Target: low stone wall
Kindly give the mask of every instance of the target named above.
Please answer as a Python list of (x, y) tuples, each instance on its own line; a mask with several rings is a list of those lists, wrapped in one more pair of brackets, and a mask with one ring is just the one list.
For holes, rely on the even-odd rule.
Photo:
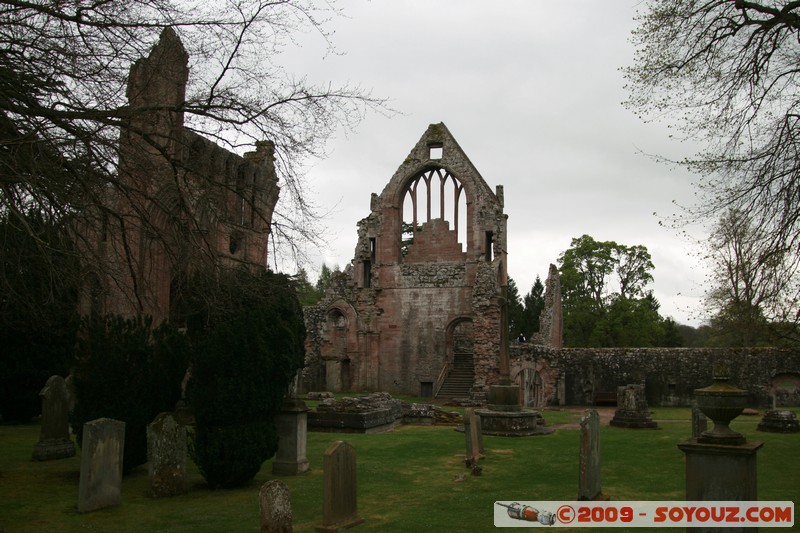
[(616, 391), (619, 385), (645, 383), (647, 401), (650, 406), (691, 406), (693, 390), (712, 384), (712, 367), (717, 360), (726, 360), (731, 370), (731, 383), (748, 391), (748, 403), (753, 406), (771, 406), (773, 392), (777, 392), (779, 405), (800, 406), (800, 352), (771, 348), (716, 349), (707, 348), (572, 348), (557, 350), (525, 343), (512, 343), (510, 352), (512, 377), (519, 375), (525, 369), (535, 369), (542, 376), (546, 405), (590, 405), (596, 393)]

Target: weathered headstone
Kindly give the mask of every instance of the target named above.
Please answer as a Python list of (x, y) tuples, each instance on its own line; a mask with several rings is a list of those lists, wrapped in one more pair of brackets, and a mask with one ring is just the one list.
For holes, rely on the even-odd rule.
[(39, 395), (42, 400), (41, 429), (39, 441), (34, 447), (32, 456), (34, 460), (40, 461), (73, 457), (76, 453), (75, 446), (70, 437), (69, 430), (69, 396), (65, 380), (60, 376), (54, 375), (49, 378)]
[(617, 394), (617, 408), (614, 415), (609, 424), (616, 427), (640, 429), (644, 428), (649, 429), (657, 429), (657, 423), (653, 420), (646, 401), (645, 388), (644, 384), (631, 384), (618, 387)]
[(78, 512), (87, 512), (113, 506), (119, 505), (121, 500), (121, 486), (124, 444), (125, 426), (124, 422), (106, 418), (101, 418), (84, 424), (83, 430), (80, 475), (78, 507)]
[(334, 532), (361, 524), (364, 520), (358, 517), (357, 508), (356, 463), (355, 449), (349, 443), (342, 441), (336, 441), (325, 451), (323, 459), (323, 476), (324, 480), (323, 495), (323, 524), (315, 530), (324, 533)]
[(188, 489), (186, 468), (187, 458), (187, 441), (186, 428), (178, 423), (172, 413), (161, 413), (147, 428), (147, 441), (148, 473), (150, 481), (150, 492), (153, 497), (168, 497), (186, 493)]
[(700, 435), (708, 429), (707, 424), (707, 418), (698, 407), (695, 403), (692, 406), (692, 437), (696, 438), (701, 436)]
[(578, 495), (578, 500), (595, 500), (601, 497), (600, 471), (599, 416), (597, 410), (584, 411), (580, 421), (580, 441)]
[(474, 434), (474, 440), (477, 444), (477, 448), (479, 453), (480, 453), (482, 457), (485, 453), (485, 451), (483, 439), (482, 420), (481, 416), (477, 412), (473, 411), (473, 417), (472, 430)]
[(273, 480), (262, 485), (259, 493), (260, 515), (260, 529), (261, 533), (292, 533), (292, 514), (289, 489), (285, 483), (279, 480)]
[(466, 449), (465, 460), (468, 464), (473, 464), (483, 457), (483, 443), (480, 418), (472, 408), (466, 408), (463, 417), (465, 440)]

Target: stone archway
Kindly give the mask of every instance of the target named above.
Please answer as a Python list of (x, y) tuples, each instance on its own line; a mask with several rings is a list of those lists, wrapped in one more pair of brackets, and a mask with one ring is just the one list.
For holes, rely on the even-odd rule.
[(324, 341), (321, 353), (324, 364), (324, 373), (326, 390), (335, 392), (348, 390), (350, 386), (350, 361), (347, 353), (348, 331), (348, 321), (340, 309), (333, 307), (326, 314), (323, 337)]
[(474, 381), (474, 342), (473, 323), (470, 318), (460, 318), (451, 323), (447, 330), (447, 351), (445, 364), (442, 375), (434, 386), (434, 394), (438, 397), (467, 397)]

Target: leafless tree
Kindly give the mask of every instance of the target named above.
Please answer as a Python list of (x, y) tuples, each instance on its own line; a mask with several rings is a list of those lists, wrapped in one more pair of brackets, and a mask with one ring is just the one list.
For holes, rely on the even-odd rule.
[[(131, 65), (149, 53), (165, 28), (172, 28), (180, 37), (188, 53), (191, 74), (185, 99), (166, 111), (183, 114), (187, 128), (236, 152), (266, 138), (275, 143), (276, 169), (280, 179), (281, 201), (272, 219), (272, 239), (289, 244), (319, 237), (316, 213), (303, 182), (302, 165), (310, 158), (324, 154), (324, 141), (340, 127), (352, 128), (369, 109), (385, 110), (384, 102), (358, 87), (317, 86), (285, 69), (276, 59), (285, 47), (291, 45), (297, 32), (314, 31), (332, 47), (325, 27), (330, 18), (341, 14), (332, 2), (309, 0), (10, 0), (0, 2), (0, 216), (8, 224), (29, 229), (26, 215), (32, 212), (58, 225), (72, 220), (77, 213), (93, 212), (106, 217), (120, 216), (107, 191), (130, 198), (148, 194), (120, 181), (118, 169), (120, 132), (127, 129), (147, 140), (151, 148), (169, 154), (158, 140), (137, 129), (137, 120), (157, 109), (129, 104), (125, 90)], [(192, 226), (185, 201), (168, 206), (170, 218)]]
[[(706, 299), (706, 305), (713, 314), (712, 324), (716, 334), (729, 344), (744, 346), (775, 341), (778, 334), (790, 334), (793, 330), (785, 327), (786, 323), (794, 323), (795, 317), (786, 313), (793, 313), (797, 306), (794, 296), (797, 292), (798, 276), (797, 263), (791, 260), (793, 251), (776, 249), (766, 231), (755, 225), (748, 214), (735, 210), (729, 210), (716, 224), (707, 243), (709, 262), (712, 266), (710, 287)], [(778, 328), (768, 328), (769, 323), (776, 324)]]
[[(655, 0), (644, 2), (633, 37), (637, 50), (634, 63), (625, 70), (630, 95), (626, 105), (648, 120), (666, 119), (684, 136), (701, 142), (702, 152), (682, 163), (700, 175), (701, 196), (698, 205), (688, 207), (689, 219), (718, 220), (731, 210), (747, 218), (750, 228), (757, 229), (759, 248), (756, 252), (760, 258), (778, 258), (793, 265), (784, 272), (795, 272), (800, 257), (800, 81), (800, 2), (785, 0), (761, 1), (729, 0)], [(780, 290), (794, 291), (797, 287), (785, 280)], [(783, 295), (784, 301), (796, 301), (797, 293)]]

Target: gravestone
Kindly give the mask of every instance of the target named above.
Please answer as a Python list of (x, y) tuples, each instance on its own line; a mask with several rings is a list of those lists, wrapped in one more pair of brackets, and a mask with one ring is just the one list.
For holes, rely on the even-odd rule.
[(631, 384), (618, 387), (617, 394), (617, 408), (614, 415), (609, 424), (616, 427), (640, 429), (657, 429), (657, 424), (652, 419), (647, 403), (645, 393), (645, 386), (642, 384)]
[(695, 402), (692, 406), (692, 437), (696, 438), (700, 437), (701, 434), (708, 429), (707, 424), (707, 418), (702, 412), (696, 404)]
[(188, 489), (187, 484), (187, 439), (186, 428), (178, 423), (172, 413), (161, 413), (147, 428), (147, 443), (148, 473), (150, 481), (150, 492), (153, 497), (169, 497), (186, 493)]
[(800, 432), (800, 424), (795, 413), (790, 410), (772, 409), (766, 411), (757, 427), (758, 431), (781, 433), (791, 433)]
[(260, 515), (260, 529), (261, 533), (292, 533), (292, 514), (289, 489), (285, 483), (279, 480), (273, 480), (262, 485), (259, 493)]
[(330, 533), (355, 526), (365, 521), (358, 517), (357, 509), (356, 462), (355, 450), (349, 443), (342, 441), (336, 441), (325, 451), (323, 459), (323, 476), (324, 480), (323, 493), (323, 524), (316, 531)]
[(584, 411), (580, 421), (580, 440), (579, 467), (578, 500), (595, 500), (600, 498), (601, 494), (600, 473), (599, 416), (596, 410)]
[(473, 417), (472, 430), (474, 434), (474, 442), (476, 442), (478, 451), (482, 457), (485, 453), (485, 450), (483, 440), (482, 419), (480, 415), (474, 410)]
[(465, 440), (466, 447), (465, 460), (468, 464), (473, 464), (483, 457), (483, 445), (480, 416), (475, 413), (474, 409), (470, 408), (466, 408), (463, 417)]
[(54, 375), (49, 378), (39, 395), (42, 400), (41, 428), (39, 441), (34, 447), (32, 456), (33, 460), (41, 461), (73, 457), (76, 453), (75, 446), (70, 437), (69, 430), (69, 396), (66, 381), (60, 376)]
[(84, 424), (83, 430), (79, 488), (78, 512), (87, 512), (113, 506), (119, 505), (121, 500), (121, 488), (125, 427), (124, 422), (106, 418), (101, 418)]

